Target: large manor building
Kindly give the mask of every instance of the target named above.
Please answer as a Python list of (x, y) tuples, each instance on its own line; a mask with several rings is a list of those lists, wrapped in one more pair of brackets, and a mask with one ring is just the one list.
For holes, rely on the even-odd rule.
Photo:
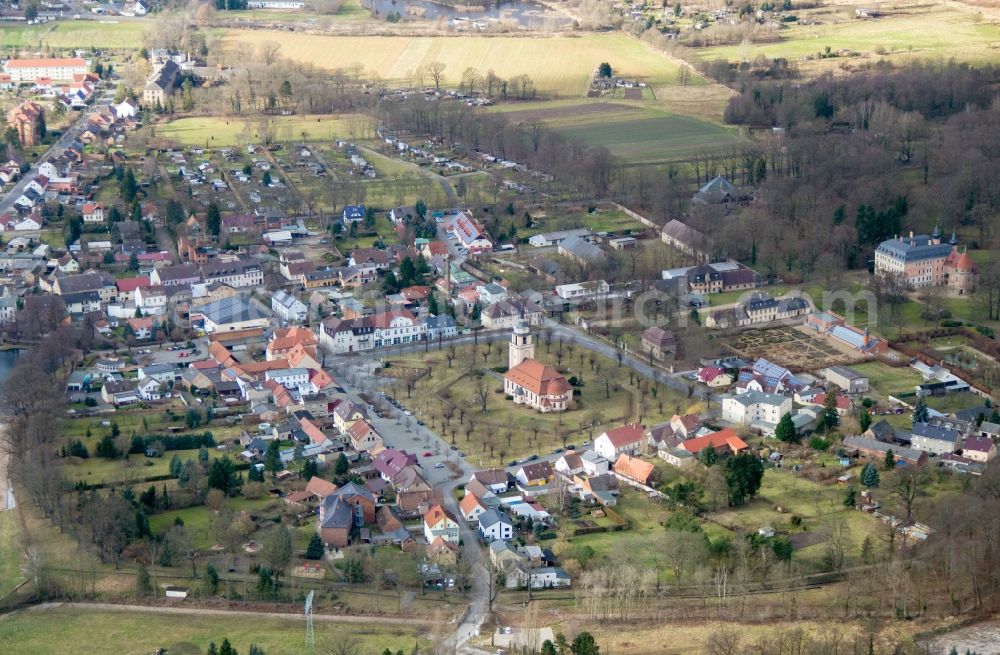
[(910, 286), (916, 288), (938, 286), (945, 286), (958, 295), (966, 295), (974, 292), (977, 284), (977, 270), (970, 256), (963, 250), (959, 251), (955, 233), (947, 243), (942, 242), (940, 228), (936, 228), (931, 235), (912, 235), (886, 240), (879, 245), (875, 253), (875, 274), (880, 275), (897, 274)]

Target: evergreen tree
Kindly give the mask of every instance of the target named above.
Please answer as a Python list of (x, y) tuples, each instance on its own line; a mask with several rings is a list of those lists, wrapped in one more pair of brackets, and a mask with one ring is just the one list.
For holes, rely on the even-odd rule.
[(865, 465), (862, 471), (860, 479), (862, 484), (866, 487), (870, 488), (877, 487), (880, 481), (880, 477), (876, 466), (871, 461)]
[(215, 642), (210, 642), (210, 644), (207, 651), (206, 650), (206, 655), (218, 655), (218, 650), (216, 645)]
[(592, 635), (585, 631), (578, 634), (570, 647), (570, 652), (574, 655), (599, 655), (600, 651), (598, 646)]
[(855, 506), (857, 496), (856, 489), (852, 486), (848, 488), (848, 489), (844, 499), (843, 504), (846, 507), (851, 508)]
[(921, 423), (926, 423), (929, 419), (929, 411), (925, 399), (921, 396), (917, 401), (912, 416), (912, 424)]
[(785, 413), (781, 418), (775, 429), (775, 436), (780, 441), (788, 443), (797, 441), (798, 436), (790, 413)]
[(215, 202), (211, 202), (207, 207), (206, 220), (206, 227), (209, 233), (215, 236), (219, 236), (221, 228), (221, 213), (219, 207)]
[(837, 427), (840, 419), (837, 410), (838, 395), (835, 388), (832, 387), (827, 391), (824, 403), (824, 407), (820, 421), (824, 430), (830, 430)]
[(278, 472), (282, 470), (282, 464), (280, 456), (280, 444), (276, 439), (269, 442), (265, 455), (264, 462), (265, 470), (271, 474), (272, 479), (276, 478)]
[(698, 459), (704, 466), (709, 467), (713, 466), (718, 460), (718, 455), (715, 448), (711, 443), (698, 453)]
[(747, 453), (742, 453), (727, 459), (724, 468), (724, 474), (730, 505), (735, 506), (741, 505), (748, 500), (753, 498), (759, 491), (764, 473), (763, 464), (757, 456)]
[(219, 575), (213, 564), (210, 563), (206, 565), (204, 575), (205, 585), (207, 590), (211, 594), (217, 593), (219, 586)]
[(554, 644), (551, 640), (546, 639), (543, 643), (540, 650), (541, 655), (558, 655)]
[(312, 478), (318, 474), (318, 465), (314, 458), (308, 458), (303, 464), (301, 472), (302, 478), (308, 482)]
[(890, 448), (886, 453), (884, 459), (883, 466), (886, 471), (890, 471), (894, 469), (896, 462), (895, 457), (893, 452)]
[(306, 551), (305, 558), (312, 560), (318, 560), (322, 559), (325, 549), (322, 539), (318, 533), (314, 533), (311, 538)]
[(859, 416), (859, 423), (861, 431), (864, 432), (868, 430), (872, 422), (872, 417), (869, 411), (863, 410)]
[(338, 457), (335, 463), (334, 471), (337, 476), (346, 475), (349, 470), (349, 463), (345, 455), (342, 451), (338, 456)]
[(219, 648), (219, 655), (238, 655), (238, 651), (234, 648), (232, 646), (227, 638), (224, 638)]
[(130, 167), (125, 169), (124, 176), (122, 181), (120, 190), (122, 199), (127, 203), (131, 204), (135, 200), (137, 193), (137, 183), (132, 169)]
[(152, 583), (150, 575), (145, 565), (146, 564), (140, 564), (136, 574), (136, 591), (141, 596), (149, 595), (152, 591)]

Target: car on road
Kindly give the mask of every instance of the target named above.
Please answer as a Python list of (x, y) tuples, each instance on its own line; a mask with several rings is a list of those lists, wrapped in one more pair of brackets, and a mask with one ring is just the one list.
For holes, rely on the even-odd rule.
[(457, 449), (459, 448), (455, 445), (451, 445), (453, 446), (450, 446), (450, 450), (455, 451), (459, 450)]
[(403, 410), (404, 415), (408, 416), (412, 416), (412, 412), (410, 410), (406, 409)]
[(511, 461), (507, 463), (508, 468), (509, 467), (513, 467), (516, 466), (518, 462), (515, 460), (511, 460)]
[(529, 461), (527, 457), (523, 458), (521, 458), (516, 461), (515, 464), (523, 464), (528, 462)]
[(534, 461), (538, 459), (540, 457), (536, 454), (531, 454), (527, 459), (527, 461)]
[(436, 462), (434, 466), (435, 469), (441, 469), (445, 467), (445, 464), (442, 462)]
[(464, 458), (467, 455), (463, 452), (465, 451), (458, 451), (458, 453), (457, 453), (459, 456)]
[(552, 451), (553, 454), (557, 454), (562, 453), (564, 449), (562, 448), (557, 448)]
[(576, 448), (575, 444), (568, 444), (566, 447), (567, 450), (573, 450)]
[(423, 454), (424, 457), (431, 457), (432, 455), (433, 454), (429, 451), (425, 451)]

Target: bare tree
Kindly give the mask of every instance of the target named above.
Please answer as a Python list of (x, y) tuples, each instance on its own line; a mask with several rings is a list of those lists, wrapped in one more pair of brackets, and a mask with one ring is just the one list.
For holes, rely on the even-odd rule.
[(428, 76), (431, 78), (434, 83), (436, 90), (440, 90), (442, 81), (443, 81), (444, 77), (443, 73), (447, 65), (439, 61), (432, 61), (427, 64), (425, 69)]

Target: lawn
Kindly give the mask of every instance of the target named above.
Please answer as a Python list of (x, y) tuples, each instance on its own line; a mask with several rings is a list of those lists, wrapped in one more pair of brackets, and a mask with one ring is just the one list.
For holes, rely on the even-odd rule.
[[(458, 347), (451, 369), (447, 365), (446, 350), (396, 357), (387, 352), (385, 357), (392, 365), (386, 371), (388, 390), (440, 434), (468, 452), (470, 461), (483, 466), (502, 463), (534, 453), (542, 454), (570, 443), (578, 444), (592, 440), (606, 429), (639, 419), (646, 425), (668, 419), (678, 410), (689, 406), (686, 398), (664, 387), (658, 390), (656, 399), (650, 391), (642, 398), (637, 376), (630, 383), (627, 369), (617, 369), (617, 363), (597, 356), (592, 372), (587, 351), (565, 346), (561, 365), (557, 358), (558, 345), (553, 340), (550, 351), (537, 335), (536, 359), (558, 368), (568, 377), (581, 376), (584, 382), (573, 408), (566, 412), (542, 414), (504, 398), (501, 373), (486, 371), (488, 396), (486, 414), (473, 398), (476, 384), (471, 369), (506, 367), (508, 352), (506, 340), (493, 344), (485, 361), (486, 345)], [(408, 393), (405, 379), (430, 364), (433, 376), (420, 378)], [(596, 367), (613, 371), (615, 384), (608, 395)], [(442, 407), (453, 406), (458, 410), (447, 423), (442, 417)], [(474, 422), (475, 442), (468, 435), (469, 421)], [(459, 410), (464, 411), (465, 423), (461, 423)]]
[[(661, 537), (665, 531), (662, 525), (672, 513), (665, 504), (630, 489), (624, 488), (613, 510), (631, 523), (631, 530), (590, 534), (573, 537), (559, 543), (557, 549), (563, 557), (573, 557), (574, 548), (588, 546), (594, 550), (594, 560), (589, 566), (619, 563), (622, 553), (628, 553), (630, 561), (638, 565), (652, 567), (658, 570), (660, 581), (672, 580), (675, 576), (670, 570), (669, 554), (663, 551), (664, 543)], [(731, 537), (732, 533), (719, 525), (703, 522), (702, 526), (709, 538), (714, 541), (723, 537)], [(598, 522), (584, 514), (581, 518)]]
[[(420, 37), (396, 36), (329, 36), (297, 34), (293, 40), (283, 33), (256, 30), (230, 32), (223, 38), (224, 47), (232, 48), (241, 43), (257, 44), (267, 41), (282, 42), (281, 55), (329, 69), (344, 69), (354, 62), (362, 62), (368, 74), (375, 73), (382, 79), (395, 83), (408, 83), (414, 70), (436, 61), (445, 63), (443, 85), (451, 87), (457, 86), (463, 73), (468, 67), (478, 68), (482, 75), (491, 69), (499, 76), (506, 79), (523, 74), (529, 75), (541, 93), (563, 96), (583, 96), (586, 92), (589, 78), (598, 62), (610, 61), (618, 75), (641, 79), (650, 84), (677, 84), (680, 66), (624, 34), (536, 37), (504, 36), (491, 37), (475, 36)], [(424, 79), (424, 85), (433, 84), (429, 79)], [(692, 84), (703, 81), (695, 77)]]
[(296, 115), (292, 116), (273, 116), (266, 118), (266, 124), (259, 119), (203, 117), (182, 118), (156, 126), (156, 135), (178, 146), (197, 146), (220, 147), (243, 145), (249, 143), (258, 143), (263, 139), (262, 132), (266, 127), (272, 141), (329, 141), (339, 138), (346, 138), (350, 132), (350, 121), (355, 120), (368, 120), (351, 115), (338, 116), (320, 115)]
[[(84, 481), (90, 484), (96, 484), (108, 482), (129, 482), (169, 474), (169, 464), (175, 454), (183, 461), (189, 459), (196, 460), (198, 456), (198, 449), (187, 450), (167, 451), (162, 457), (148, 458), (143, 454), (132, 454), (125, 460), (111, 460), (92, 456), (85, 460), (73, 458), (67, 460), (64, 469), (66, 476), (71, 482)], [(215, 449), (208, 449), (209, 458), (213, 459), (226, 454)], [(86, 444), (92, 451), (96, 444), (97, 438), (93, 438)]]
[[(150, 529), (156, 535), (167, 531), (175, 522), (179, 518), (188, 529), (193, 533), (195, 546), (201, 550), (207, 550), (216, 543), (212, 533), (212, 525), (213, 511), (206, 507), (199, 505), (176, 510), (172, 510), (156, 514), (150, 517)], [(231, 498), (226, 501), (226, 506), (235, 512), (242, 511), (248, 511), (252, 513), (279, 507), (280, 502), (269, 497), (259, 499)]]
[(102, 48), (137, 49), (141, 47), (144, 33), (151, 24), (144, 21), (94, 21), (88, 20), (79, 22), (69, 21), (58, 21), (42, 25), (13, 27), (6, 24), (0, 31), (0, 47), (33, 48), (48, 46), (52, 48), (83, 48), (98, 47)]
[(885, 5), (880, 8), (884, 15), (874, 20), (858, 20), (853, 17), (854, 5), (846, 5), (836, 14), (826, 11), (814, 25), (797, 25), (781, 30), (782, 40), (774, 43), (745, 44), (697, 49), (694, 56), (703, 61), (719, 59), (751, 61), (760, 55), (798, 60), (829, 48), (835, 52), (842, 49), (861, 53), (862, 58), (835, 58), (818, 61), (814, 68), (829, 70), (843, 63), (857, 66), (888, 55), (893, 61), (916, 58), (933, 59), (955, 59), (972, 62), (994, 61), (995, 56), (992, 52), (1000, 38), (1000, 26), (983, 20), (976, 11), (963, 9), (955, 5), (924, 4), (905, 7)]
[(578, 139), (592, 147), (604, 147), (627, 163), (638, 164), (655, 163), (688, 159), (695, 154), (738, 144), (740, 139), (730, 130), (699, 119), (670, 113), (650, 107), (641, 107), (624, 103), (580, 101), (573, 103), (549, 103), (541, 107), (533, 104), (520, 111), (508, 111), (507, 115), (514, 120), (539, 120), (570, 139)]
[[(846, 489), (843, 485), (817, 483), (796, 475), (788, 469), (765, 469), (762, 486), (757, 498), (740, 508), (729, 508), (706, 515), (710, 520), (730, 529), (753, 532), (766, 525), (772, 526), (778, 534), (790, 534), (817, 530), (824, 523), (840, 517), (844, 520), (849, 531), (849, 546), (846, 550), (848, 559), (859, 556), (862, 542), (865, 537), (873, 533), (876, 527), (874, 519), (870, 515), (843, 507)], [(825, 547), (822, 543), (816, 543), (794, 552), (793, 560), (820, 569)], [(802, 518), (801, 526), (793, 526), (790, 519), (794, 515)], [(777, 512), (779, 505), (783, 511)]]
[(20, 539), (20, 527), (17, 511), (2, 511), (0, 515), (0, 597), (4, 596), (22, 581), (21, 568), (23, 548)]
[(869, 377), (870, 386), (883, 396), (894, 395), (901, 393), (912, 393), (915, 386), (923, 382), (922, 377), (916, 370), (907, 366), (895, 368), (880, 362), (868, 362), (852, 366), (853, 369)]
[[(107, 655), (130, 655), (154, 652), (161, 648), (173, 655), (199, 655), (205, 652), (210, 642), (220, 643), (226, 637), (239, 652), (246, 653), (253, 642), (270, 655), (297, 655), (304, 652), (304, 623), (298, 615), (281, 618), (269, 616), (213, 616), (193, 610), (184, 616), (143, 612), (95, 610), (84, 608), (54, 608), (19, 613), (0, 622), (0, 643), (17, 644), (16, 651), (19, 655), (46, 655), (53, 653), (78, 651), (80, 644), (90, 644), (89, 650)], [(333, 645), (346, 638), (359, 644), (353, 652), (368, 654), (381, 652), (386, 648), (410, 652), (422, 639), (419, 628), (385, 623), (341, 624), (317, 620), (315, 626), (316, 652), (332, 652)]]

